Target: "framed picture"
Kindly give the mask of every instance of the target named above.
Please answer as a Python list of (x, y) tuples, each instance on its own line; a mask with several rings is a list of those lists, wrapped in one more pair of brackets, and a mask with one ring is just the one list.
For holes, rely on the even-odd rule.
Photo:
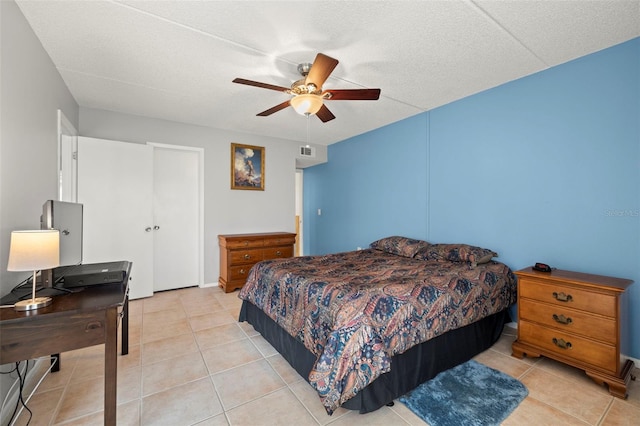
[(265, 165), (265, 147), (246, 145), (231, 143), (231, 189), (246, 190), (264, 190), (265, 174), (264, 163)]

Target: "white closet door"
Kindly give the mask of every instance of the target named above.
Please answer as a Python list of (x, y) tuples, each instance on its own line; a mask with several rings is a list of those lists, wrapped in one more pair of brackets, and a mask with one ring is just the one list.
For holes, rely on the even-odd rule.
[(199, 187), (199, 153), (192, 150), (154, 146), (154, 202), (153, 206), (155, 231), (154, 232), (154, 291), (159, 291), (191, 286), (199, 285), (200, 258), (199, 241)]
[(153, 147), (145, 145), (82, 137), (78, 137), (78, 202), (84, 204), (83, 251), (83, 263), (91, 263), (127, 260), (133, 262), (130, 283), (130, 298), (134, 299), (153, 295), (153, 187)]

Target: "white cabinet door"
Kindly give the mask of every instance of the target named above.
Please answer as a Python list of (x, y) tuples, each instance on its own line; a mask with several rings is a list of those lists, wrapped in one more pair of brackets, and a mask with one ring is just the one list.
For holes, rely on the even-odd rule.
[(78, 202), (84, 204), (83, 251), (83, 263), (92, 263), (125, 260), (132, 262), (130, 286), (130, 299), (153, 296), (153, 226), (153, 147), (145, 145), (82, 137), (78, 137)]

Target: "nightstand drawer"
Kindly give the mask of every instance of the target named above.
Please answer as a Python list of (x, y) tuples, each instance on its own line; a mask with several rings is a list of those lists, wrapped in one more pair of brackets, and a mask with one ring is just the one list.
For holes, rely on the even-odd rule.
[(610, 394), (623, 399), (627, 397), (627, 387), (631, 379), (634, 362), (630, 360), (622, 360), (620, 356), (620, 331), (623, 315), (620, 297), (633, 282), (627, 279), (555, 269), (550, 272), (540, 272), (528, 267), (515, 272), (518, 279), (518, 339), (512, 343), (512, 353), (516, 358), (545, 356), (581, 369), (598, 384), (607, 384)]
[(617, 314), (617, 298), (614, 296), (569, 286), (565, 286), (558, 284), (544, 284), (533, 280), (520, 278), (520, 284), (518, 289), (520, 297), (544, 302), (559, 306), (572, 308), (615, 318)]
[(563, 306), (556, 306), (521, 298), (519, 308), (519, 314), (521, 319), (537, 323), (562, 330), (568, 332), (582, 335), (611, 344), (615, 344), (617, 334), (616, 323), (613, 318), (603, 317), (589, 314), (583, 311), (574, 310)]
[(574, 335), (527, 322), (522, 319), (518, 325), (520, 338), (524, 343), (528, 343), (544, 349), (550, 352), (582, 362), (603, 370), (611, 374), (617, 374), (618, 357), (615, 346), (601, 343)]
[(263, 249), (250, 249), (248, 250), (231, 251), (230, 255), (231, 265), (235, 265), (251, 263), (255, 263), (263, 259)]
[(267, 248), (264, 251), (264, 258), (267, 259), (285, 258), (289, 257), (293, 257), (293, 246), (287, 246), (283, 247), (279, 247)]

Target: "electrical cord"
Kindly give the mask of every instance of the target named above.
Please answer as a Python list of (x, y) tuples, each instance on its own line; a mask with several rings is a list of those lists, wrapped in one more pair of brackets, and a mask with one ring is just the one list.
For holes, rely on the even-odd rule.
[[(36, 384), (28, 397), (24, 400), (23, 394), (25, 381), (28, 369), (28, 361), (22, 374), (22, 376), (18, 370), (20, 362), (17, 362), (15, 367), (9, 372), (0, 372), (2, 374), (9, 374), (14, 372), (18, 373), (19, 380), (12, 385), (7, 394), (3, 403), (0, 411), (4, 411), (5, 404), (8, 397), (16, 384), (20, 383), (20, 391), (19, 398), (14, 409), (14, 411), (8, 425), (15, 425), (21, 413), (20, 405), (29, 412), (29, 419), (27, 422), (27, 426), (32, 419), (33, 413), (28, 407), (27, 404), (35, 393), (40, 385), (52, 370), (56, 362), (58, 362), (56, 357), (48, 356), (37, 358), (34, 360), (45, 360), (49, 361), (49, 366), (45, 372)], [(57, 360), (51, 363), (55, 359)]]
[(10, 374), (14, 372), (15, 372), (16, 368), (14, 366), (10, 371), (4, 372), (0, 371), (0, 374)]
[[(24, 300), (32, 297), (31, 291), (29, 294), (21, 295), (16, 294), (16, 292), (20, 289), (24, 287), (25, 287), (28, 283), (30, 287), (33, 279), (32, 275), (15, 286), (10, 290), (10, 293), (14, 295), (19, 299), (17, 300)], [(8, 304), (6, 305), (0, 305), (0, 309), (5, 308), (11, 308), (15, 307), (15, 304)]]
[(31, 285), (31, 282), (33, 278), (31, 275), (24, 280), (13, 287), (11, 290), (12, 293), (28, 284)]
[[(17, 294), (17, 291), (28, 285), (30, 290), (32, 288), (33, 275), (31, 275), (24, 280), (13, 287), (10, 291), (10, 293), (17, 297), (19, 301), (20, 300), (26, 300), (32, 298), (33, 296), (32, 292), (30, 291), (26, 294)], [(69, 293), (73, 293), (73, 291), (57, 285), (64, 281), (64, 276), (62, 275), (56, 278), (54, 284), (51, 288), (62, 292), (67, 294)], [(36, 293), (46, 288), (44, 286), (38, 285), (36, 288)], [(14, 305), (1, 305), (0, 308), (14, 307)]]
[[(38, 359), (44, 359), (48, 361), (49, 366), (34, 387), (32, 391), (29, 395), (26, 402), (28, 403), (40, 385), (44, 380), (51, 372), (56, 364), (59, 363), (59, 357), (50, 356), (48, 357), (42, 357)], [(24, 407), (28, 410), (26, 406)], [(51, 362), (54, 361), (55, 359), (55, 362)]]
[(16, 419), (17, 419), (16, 414), (21, 404), (29, 411), (30, 415), (27, 425), (31, 422), (32, 413), (26, 405), (22, 397), (22, 394), (24, 386), (24, 381), (28, 372), (28, 360), (25, 364), (24, 372), (25, 373), (21, 374), (20, 369), (20, 365), (21, 361), (15, 363), (15, 368), (10, 372), (15, 372), (18, 376), (18, 381), (13, 384), (10, 388), (3, 402), (2, 407), (2, 411), (3, 411), (8, 397), (17, 383), (19, 385), (19, 389), (18, 400), (12, 414), (8, 424), (14, 424)]
[[(10, 421), (10, 425), (13, 425), (15, 423), (14, 418), (17, 420), (16, 414), (18, 411), (19, 404), (20, 405), (29, 412), (29, 418), (26, 424), (28, 426), (33, 416), (32, 411), (27, 407), (26, 403), (23, 398), (23, 393), (26, 376), (28, 372), (28, 360), (25, 368), (24, 377), (20, 373), (18, 368), (17, 372), (20, 384), (19, 389), (18, 400)], [(15, 365), (18, 366), (19, 362)]]
[[(12, 385), (7, 392), (4, 399), (2, 404), (0, 407), (0, 412), (3, 412), (8, 398), (13, 390), (13, 389), (18, 382), (17, 381), (12, 384)], [(6, 372), (0, 372), (0, 374), (11, 374), (17, 371), (19, 367), (19, 363), (16, 363), (16, 364), (10, 371)]]
[[(48, 357), (42, 357), (37, 359), (47, 359), (49, 362), (49, 366), (46, 371), (42, 376), (35, 386), (30, 394), (27, 398), (26, 403), (23, 403), (24, 407), (30, 414), (29, 422), (26, 424), (28, 425), (32, 417), (32, 413), (30, 409), (26, 405), (34, 394), (37, 389), (45, 378), (50, 374), (54, 366), (60, 360), (56, 357), (50, 356)], [(55, 358), (55, 362), (50, 362), (54, 360)]]

